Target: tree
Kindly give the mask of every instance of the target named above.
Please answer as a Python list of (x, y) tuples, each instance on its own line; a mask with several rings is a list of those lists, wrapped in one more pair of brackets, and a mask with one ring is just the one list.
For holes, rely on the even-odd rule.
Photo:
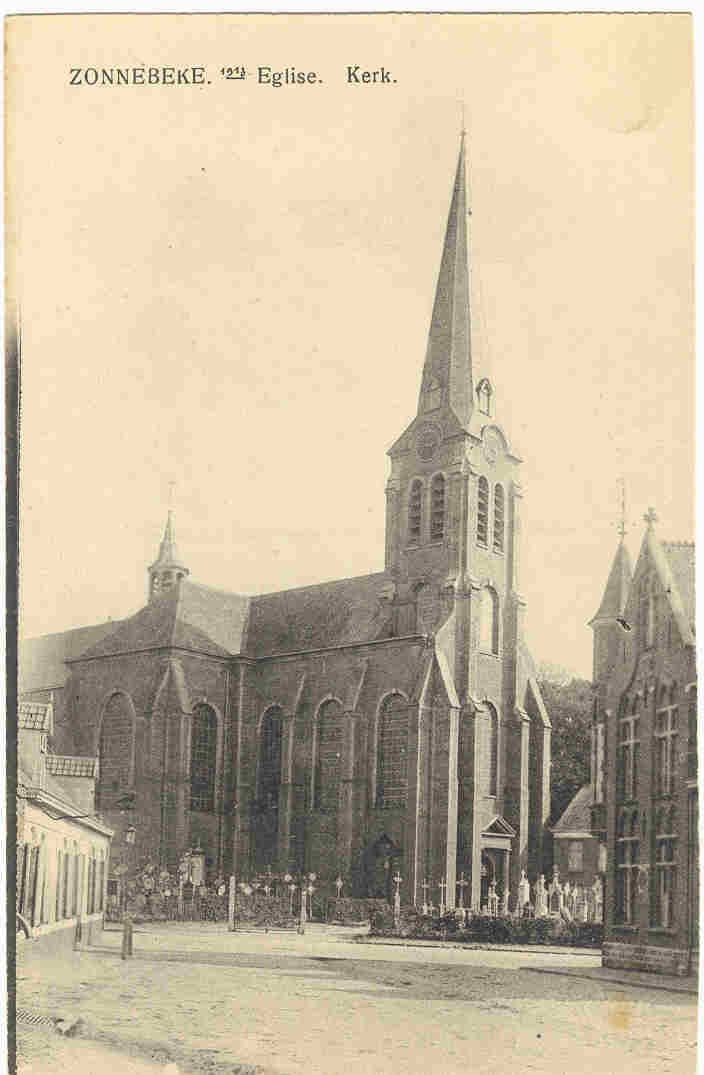
[(551, 807), (549, 824), (556, 823), (577, 791), (590, 780), (591, 732), (593, 701), (592, 685), (586, 680), (573, 678), (568, 682), (555, 682), (547, 678), (540, 681), (540, 687), (552, 725), (551, 760)]

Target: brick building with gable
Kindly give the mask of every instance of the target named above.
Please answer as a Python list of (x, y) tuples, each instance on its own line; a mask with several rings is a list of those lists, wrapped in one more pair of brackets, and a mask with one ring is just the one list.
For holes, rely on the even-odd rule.
[[(156, 561), (149, 569), (149, 603), (127, 620), (28, 641), (21, 649), (21, 689), (36, 698), (53, 688), (56, 701), (56, 739), (61, 749), (100, 756), (99, 809), (117, 831), (112, 862), (120, 864), (123, 827), (135, 820), (138, 854), (172, 867), (187, 846), (202, 845), (210, 874), (251, 875), (263, 870), (316, 871), (323, 885), (342, 875), (347, 895), (389, 895), (391, 874), (401, 870), (404, 902), (423, 902), (422, 883), (447, 883), (446, 903), (454, 906), (458, 875), (471, 879), (464, 901), (477, 909), (486, 899), (490, 882), (514, 893), (522, 869), (534, 880), (541, 871), (548, 811), (551, 727), (523, 638), (524, 601), (520, 589), (520, 462), (497, 415), (499, 401), (487, 371), (478, 367), (472, 355), (464, 136), (455, 176), (416, 416), (389, 450), (384, 569), (376, 574), (252, 597), (217, 590), (194, 583), (176, 548), (171, 514)], [(135, 793), (136, 814), (128, 818), (117, 809), (127, 791)]]
[(591, 623), (594, 634), (594, 683), (596, 691), (592, 766), (592, 832), (606, 847), (606, 876), (604, 966), (684, 974), (697, 968), (699, 897), (696, 652), (695, 647), (695, 549), (693, 543), (660, 541), (655, 530), (656, 514), (650, 509), (638, 560), (634, 571), (622, 537), (615, 556), (599, 610)]

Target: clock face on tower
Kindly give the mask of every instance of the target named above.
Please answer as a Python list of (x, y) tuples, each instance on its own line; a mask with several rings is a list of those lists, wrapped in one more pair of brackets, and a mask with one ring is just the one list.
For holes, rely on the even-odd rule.
[(425, 423), (418, 427), (416, 434), (416, 449), (420, 458), (425, 461), (431, 460), (437, 449), (441, 439), (441, 431), (438, 426), (432, 423)]
[(483, 450), (487, 462), (492, 465), (501, 457), (504, 451), (504, 447), (502, 439), (499, 433), (496, 429), (490, 427), (484, 429), (482, 434)]

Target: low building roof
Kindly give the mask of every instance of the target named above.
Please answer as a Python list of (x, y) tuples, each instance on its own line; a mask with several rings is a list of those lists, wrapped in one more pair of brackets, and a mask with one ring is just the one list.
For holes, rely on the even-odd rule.
[(552, 828), (553, 835), (558, 837), (576, 834), (586, 834), (591, 835), (591, 812), (590, 808), (593, 801), (593, 788), (591, 784), (586, 784), (574, 796), (558, 821)]

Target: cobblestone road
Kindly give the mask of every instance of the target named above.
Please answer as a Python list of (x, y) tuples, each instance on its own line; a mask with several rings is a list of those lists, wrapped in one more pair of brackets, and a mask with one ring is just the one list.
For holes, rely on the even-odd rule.
[[(486, 1074), (512, 1070), (599, 1075), (676, 1072), (683, 1075), (696, 1071), (696, 997), (538, 972), (534, 970), (599, 966), (598, 955), (379, 946), (352, 944), (350, 931), (310, 927), (305, 936), (230, 934), (221, 926), (173, 925), (135, 931), (135, 959), (119, 960), (119, 932), (105, 934), (102, 948), (74, 955), (49, 973), (29, 964), (18, 968), (18, 1004), (39, 1012), (80, 1014), (91, 1041), (75, 1041), (75, 1048), (116, 1048), (122, 1058), (94, 1068), (142, 1075), (142, 1069), (129, 1067), (139, 1061), (148, 1065), (143, 1071), (162, 1070), (172, 1060), (182, 1072), (222, 1074), (256, 1065), (281, 1075), (425, 1075)], [(32, 1075), (57, 1075), (57, 1066), (25, 1051)]]

